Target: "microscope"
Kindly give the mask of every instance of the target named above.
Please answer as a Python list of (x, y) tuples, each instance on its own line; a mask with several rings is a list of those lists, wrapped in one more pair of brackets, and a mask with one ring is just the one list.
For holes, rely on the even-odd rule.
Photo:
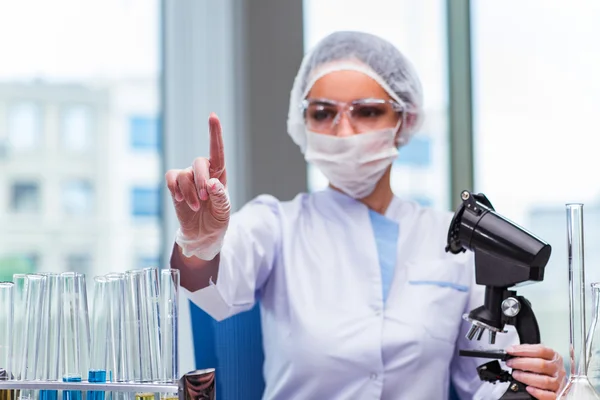
[[(466, 338), (480, 340), (487, 329), (490, 344), (494, 344), (498, 333), (503, 333), (506, 325), (514, 326), (521, 344), (539, 344), (541, 339), (538, 323), (530, 303), (525, 297), (518, 295), (513, 287), (543, 281), (545, 267), (551, 255), (551, 246), (511, 221), (496, 213), (492, 205), (485, 195), (463, 191), (461, 195), (462, 203), (457, 209), (449, 227), (446, 251), (456, 254), (469, 250), (474, 252), (475, 273), (476, 283), (485, 286), (484, 304), (462, 317), (472, 324)], [(459, 350), (460, 356), (494, 359), (476, 368), (480, 379), (489, 382), (509, 382), (508, 389), (500, 399), (534, 399), (525, 389), (525, 385), (513, 379), (510, 372), (502, 369), (499, 360), (505, 361), (511, 357), (504, 350)]]

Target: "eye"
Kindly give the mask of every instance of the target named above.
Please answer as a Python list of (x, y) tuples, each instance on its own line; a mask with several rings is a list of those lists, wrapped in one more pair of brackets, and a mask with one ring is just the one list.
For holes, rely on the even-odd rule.
[(310, 107), (308, 111), (308, 116), (311, 120), (320, 122), (334, 119), (337, 112), (334, 108), (326, 107), (321, 105), (319, 106)]
[(380, 106), (370, 105), (362, 105), (354, 107), (353, 113), (356, 117), (361, 118), (376, 118), (381, 116), (385, 114), (386, 112), (385, 108)]

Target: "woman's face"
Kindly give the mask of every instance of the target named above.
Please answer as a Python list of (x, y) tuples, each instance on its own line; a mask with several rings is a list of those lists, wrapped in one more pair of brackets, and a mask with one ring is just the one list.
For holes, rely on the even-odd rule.
[(397, 127), (400, 117), (399, 106), (377, 82), (368, 76), (358, 71), (345, 70), (332, 72), (323, 76), (314, 83), (306, 98), (308, 104), (305, 110), (305, 120), (308, 129), (314, 132), (338, 136), (349, 136), (371, 131)]

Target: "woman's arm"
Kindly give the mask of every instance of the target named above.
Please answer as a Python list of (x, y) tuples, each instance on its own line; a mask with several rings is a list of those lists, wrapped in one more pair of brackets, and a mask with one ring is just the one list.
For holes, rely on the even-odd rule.
[(189, 168), (181, 170), (175, 169), (167, 171), (165, 179), (173, 200), (175, 211), (180, 224), (171, 257), (171, 266), (180, 270), (182, 288), (191, 291), (190, 298), (210, 315), (219, 320), (252, 307), (255, 301), (256, 292), (262, 287), (272, 269), (281, 234), (279, 220), (279, 202), (271, 196), (260, 196), (230, 218), (230, 203), (227, 186), (223, 139), (220, 121), (214, 113), (209, 118), (210, 142), (210, 158), (197, 157)]
[(181, 285), (189, 292), (189, 297), (192, 301), (215, 319), (221, 320), (254, 307), (256, 294), (268, 279), (279, 251), (281, 238), (280, 217), (280, 203), (274, 197), (263, 195), (249, 203), (232, 216), (229, 227), (225, 235), (220, 253), (208, 262), (195, 257), (186, 257), (178, 245), (174, 245), (171, 260), (171, 267), (181, 270)]
[(171, 268), (178, 269), (180, 272), (181, 285), (191, 293), (209, 286), (210, 281), (217, 282), (220, 258), (220, 253), (213, 259), (209, 261), (202, 260), (194, 256), (189, 258), (184, 256), (181, 248), (178, 244), (174, 244), (170, 262)]

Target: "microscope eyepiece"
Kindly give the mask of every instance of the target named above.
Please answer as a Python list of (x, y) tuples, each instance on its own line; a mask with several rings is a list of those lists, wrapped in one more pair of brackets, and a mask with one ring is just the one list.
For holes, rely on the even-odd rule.
[[(526, 280), (543, 281), (543, 272), (551, 254), (551, 246), (522, 227), (495, 212), (489, 200), (482, 194), (473, 194), (467, 191), (463, 191), (461, 197), (463, 201), (455, 214), (448, 231), (448, 240), (446, 251), (456, 254), (468, 250), (484, 254), (500, 263), (504, 263), (530, 270)], [(520, 283), (516, 280), (513, 284)], [(525, 273), (521, 276), (525, 279)]]

